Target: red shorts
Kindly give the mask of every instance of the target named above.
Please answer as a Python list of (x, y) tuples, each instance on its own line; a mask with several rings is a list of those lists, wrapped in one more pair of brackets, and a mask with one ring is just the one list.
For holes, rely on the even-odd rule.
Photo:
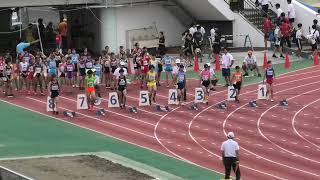
[(95, 88), (93, 87), (87, 87), (86, 89), (87, 93), (92, 94), (94, 91), (95, 93)]
[(29, 79), (27, 80), (33, 80), (34, 78), (34, 74), (35, 73), (31, 72), (29, 73), (27, 78)]
[(273, 82), (273, 78), (267, 78), (266, 80), (266, 84), (267, 83), (271, 85)]
[(141, 73), (146, 74), (147, 74), (149, 70), (148, 66), (142, 66), (141, 69)]

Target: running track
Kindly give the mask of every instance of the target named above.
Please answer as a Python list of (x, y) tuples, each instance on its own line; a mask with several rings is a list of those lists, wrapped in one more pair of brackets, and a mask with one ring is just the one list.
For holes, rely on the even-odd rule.
[[(192, 111), (188, 109), (189, 105), (183, 107), (171, 106), (173, 110), (168, 113), (157, 112), (154, 107), (141, 107), (138, 114), (131, 114), (124, 110), (108, 108), (107, 116), (103, 117), (96, 116), (94, 112), (84, 110), (77, 112), (77, 117), (71, 120), (59, 115), (57, 119), (135, 144), (205, 168), (223, 173), (224, 171), (220, 157), (221, 156), (220, 147), (221, 143), (226, 140), (225, 135), (227, 131), (234, 131), (241, 147), (240, 156), (240, 167), (243, 179), (288, 179), (292, 180), (313, 179), (320, 179), (320, 115), (319, 111), (320, 107), (320, 66), (313, 67), (286, 74), (277, 78), (274, 88), (275, 92), (275, 102), (258, 101), (259, 108), (251, 108), (247, 106), (248, 101), (253, 100), (257, 97), (257, 85), (250, 85), (242, 89), (241, 104), (229, 102), (227, 110), (218, 110), (215, 105), (225, 100), (226, 96), (226, 88), (218, 87), (216, 92), (212, 93), (209, 102), (209, 106), (200, 105), (200, 111)], [(5, 101), (43, 114), (52, 115), (46, 112), (46, 97), (21, 95), (13, 99), (1, 98)], [(72, 95), (63, 94), (60, 98), (59, 107), (61, 111), (65, 110), (76, 111), (76, 103), (75, 99), (77, 92)], [(138, 87), (131, 86), (128, 93), (127, 104), (133, 106), (138, 106)], [(157, 98), (157, 103), (165, 105), (167, 101), (168, 88), (160, 87)], [(192, 101), (194, 88), (198, 86), (198, 80), (188, 80), (188, 100)], [(285, 108), (278, 106), (278, 100), (288, 99), (289, 106)], [(107, 107), (106, 99), (101, 106)], [(109, 96), (104, 92), (104, 97)]]

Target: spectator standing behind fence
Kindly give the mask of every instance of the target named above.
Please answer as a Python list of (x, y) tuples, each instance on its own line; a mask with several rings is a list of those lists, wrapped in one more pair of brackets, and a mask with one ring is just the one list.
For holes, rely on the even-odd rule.
[(291, 48), (290, 33), (291, 27), (289, 23), (288, 23), (284, 20), (282, 20), (281, 23), (280, 29), (282, 36), (280, 44), (283, 49), (284, 42), (285, 43), (286, 43), (289, 48)]
[(292, 0), (287, 0), (288, 6), (288, 15), (289, 21), (291, 25), (294, 23), (296, 17), (295, 8), (293, 4), (292, 5)]
[(277, 11), (276, 10), (277, 16), (277, 18), (281, 18), (280, 17), (283, 12), (283, 10), (282, 10), (280, 5), (278, 2), (275, 6)]
[(166, 53), (165, 40), (164, 34), (161, 30), (159, 37), (159, 43), (158, 50), (160, 55), (162, 56)]
[(269, 4), (273, 5), (268, 1), (270, 0), (257, 0), (256, 2), (256, 6), (257, 5), (261, 4), (262, 8), (262, 10), (265, 11), (263, 12), (267, 14), (269, 9)]
[(264, 37), (265, 49), (267, 49), (267, 44), (269, 37), (269, 35), (272, 29), (272, 23), (270, 17), (269, 18), (267, 14), (264, 14), (263, 27)]
[(239, 146), (237, 142), (233, 140), (234, 138), (234, 134), (233, 132), (229, 132), (227, 135), (228, 140), (223, 142), (221, 146), (222, 157), (222, 161), (225, 168), (225, 179), (230, 179), (231, 168), (233, 169), (236, 175), (236, 180), (240, 180), (240, 176), (241, 176), (240, 172), (239, 163)]
[(61, 43), (62, 47), (60, 48), (65, 49), (67, 49), (67, 20), (65, 17), (59, 24), (59, 33), (61, 36)]

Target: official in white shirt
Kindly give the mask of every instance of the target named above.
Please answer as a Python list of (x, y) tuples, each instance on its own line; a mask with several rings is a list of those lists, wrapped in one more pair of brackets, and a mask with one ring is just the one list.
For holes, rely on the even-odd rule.
[(261, 75), (259, 71), (259, 69), (257, 65), (257, 61), (255, 56), (253, 55), (253, 51), (250, 50), (249, 49), (248, 54), (244, 59), (243, 63), (242, 68), (245, 74), (243, 75), (246, 77), (250, 76), (249, 75), (248, 70), (249, 68), (251, 72), (252, 71), (255, 70), (258, 75), (258, 77), (261, 77)]
[(193, 26), (189, 28), (189, 32), (192, 36), (197, 30), (197, 28), (196, 24), (193, 24)]
[(283, 10), (281, 8), (279, 3), (278, 2), (275, 6), (276, 8), (277, 18), (279, 19), (281, 15), (282, 12), (283, 14)]
[(316, 28), (316, 25), (312, 25), (312, 29), (310, 35), (308, 35), (308, 38), (310, 42), (312, 47), (312, 51), (316, 51), (314, 50), (318, 49), (317, 46), (317, 40), (318, 40), (320, 36), (319, 32)]
[(120, 63), (120, 67), (118, 67), (115, 71), (113, 75), (114, 75), (117, 80), (120, 75), (119, 70), (122, 69), (124, 70), (124, 74), (123, 72), (124, 76), (127, 76), (128, 74), (127, 68), (125, 68), (125, 64), (122, 60)]
[(230, 69), (234, 63), (234, 59), (232, 55), (229, 53), (227, 48), (224, 48), (224, 52), (222, 56), (222, 75), (225, 79), (226, 83), (225, 87), (228, 87), (231, 82), (230, 73)]
[(292, 0), (287, 0), (288, 6), (288, 17), (289, 21), (291, 24), (294, 23), (296, 16), (294, 5), (292, 4)]
[(227, 135), (228, 140), (224, 141), (221, 146), (222, 156), (223, 163), (225, 168), (225, 179), (230, 179), (231, 168), (233, 169), (236, 175), (236, 180), (240, 180), (240, 176), (241, 176), (240, 172), (239, 163), (239, 146), (237, 142), (233, 140), (234, 138), (234, 134), (233, 132), (229, 132)]

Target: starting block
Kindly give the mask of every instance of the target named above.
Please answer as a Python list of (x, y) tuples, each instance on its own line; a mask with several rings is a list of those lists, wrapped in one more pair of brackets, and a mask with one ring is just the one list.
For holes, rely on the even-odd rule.
[(64, 111), (63, 114), (65, 117), (69, 117), (72, 118), (76, 116), (76, 113), (74, 112)]
[(255, 101), (250, 101), (249, 103), (249, 107), (254, 107), (252, 108), (258, 107), (257, 102)]
[(220, 109), (226, 109), (227, 107), (226, 103), (224, 102), (221, 103), (216, 106)]
[(156, 110), (158, 111), (165, 112), (169, 112), (170, 110), (168, 106), (162, 107), (160, 105), (156, 105)]
[(198, 106), (196, 105), (198, 104), (193, 103), (190, 108), (192, 110), (199, 110)]
[(282, 106), (288, 106), (288, 104), (287, 100), (283, 100), (281, 101), (280, 101), (279, 105)]
[(130, 113), (137, 113), (138, 112), (136, 107), (130, 107), (129, 110)]
[(105, 116), (106, 114), (106, 113), (105, 109), (99, 109), (96, 113), (96, 115), (101, 116)]

